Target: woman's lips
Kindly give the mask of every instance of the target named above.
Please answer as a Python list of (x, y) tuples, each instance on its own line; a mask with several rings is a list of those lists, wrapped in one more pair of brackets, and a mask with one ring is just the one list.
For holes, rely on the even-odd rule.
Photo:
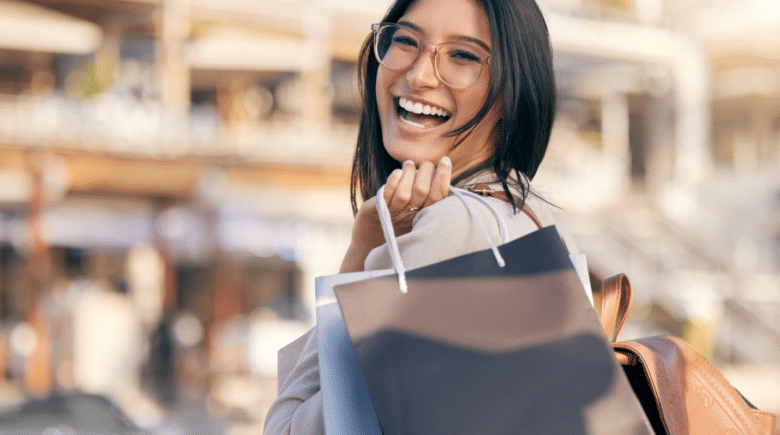
[(450, 114), (445, 110), (441, 108), (425, 104), (418, 102), (413, 102), (412, 100), (402, 97), (398, 98), (398, 105), (408, 111), (416, 114), (420, 114), (438, 116), (448, 118)]
[(400, 119), (405, 122), (414, 126), (422, 128), (432, 128), (441, 125), (450, 118), (450, 114), (445, 110), (441, 108), (425, 104), (418, 102), (414, 102), (407, 98), (401, 97), (397, 103), (397, 113)]

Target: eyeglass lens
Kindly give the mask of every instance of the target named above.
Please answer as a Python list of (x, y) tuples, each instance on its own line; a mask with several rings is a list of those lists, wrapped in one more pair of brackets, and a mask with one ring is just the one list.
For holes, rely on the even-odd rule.
[[(453, 88), (467, 88), (477, 81), (482, 71), (486, 56), (474, 47), (467, 44), (456, 42), (448, 42), (436, 45), (436, 56), (434, 64), (440, 79)], [(398, 25), (387, 25), (380, 26), (375, 35), (375, 54), (378, 61), (386, 67), (393, 70), (399, 70), (409, 68), (417, 59), (420, 51), (424, 45), (420, 36), (414, 30)]]

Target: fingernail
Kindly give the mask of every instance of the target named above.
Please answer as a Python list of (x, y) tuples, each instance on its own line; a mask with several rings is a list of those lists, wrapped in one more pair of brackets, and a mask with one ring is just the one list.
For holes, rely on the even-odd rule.
[(410, 165), (415, 166), (415, 163), (413, 161), (409, 160), (406, 161), (402, 164), (405, 166), (406, 166)]
[(388, 178), (389, 179), (395, 179), (400, 177), (402, 173), (402, 170), (400, 169), (396, 169), (392, 171)]
[(451, 160), (448, 156), (445, 156), (440, 160), (440, 164), (448, 166), (451, 166)]

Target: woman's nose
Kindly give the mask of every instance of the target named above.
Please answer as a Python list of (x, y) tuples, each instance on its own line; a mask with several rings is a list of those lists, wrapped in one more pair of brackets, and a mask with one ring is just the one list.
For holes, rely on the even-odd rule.
[(430, 47), (424, 46), (423, 50), (407, 72), (406, 76), (412, 88), (433, 87), (439, 86), (440, 82), (435, 69), (435, 58), (436, 54), (435, 50)]

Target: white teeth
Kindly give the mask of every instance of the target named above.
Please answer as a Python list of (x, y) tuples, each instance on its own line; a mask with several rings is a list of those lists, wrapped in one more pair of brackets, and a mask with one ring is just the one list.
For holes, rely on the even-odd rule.
[(440, 108), (429, 106), (431, 105), (424, 105), (421, 103), (415, 103), (403, 97), (399, 99), (399, 106), (405, 110), (412, 113), (419, 114), (430, 115), (434, 115), (438, 116), (445, 117), (449, 116), (448, 112)]
[(406, 99), (400, 99), (399, 102), (400, 106), (406, 110), (410, 112), (414, 112), (414, 103)]

